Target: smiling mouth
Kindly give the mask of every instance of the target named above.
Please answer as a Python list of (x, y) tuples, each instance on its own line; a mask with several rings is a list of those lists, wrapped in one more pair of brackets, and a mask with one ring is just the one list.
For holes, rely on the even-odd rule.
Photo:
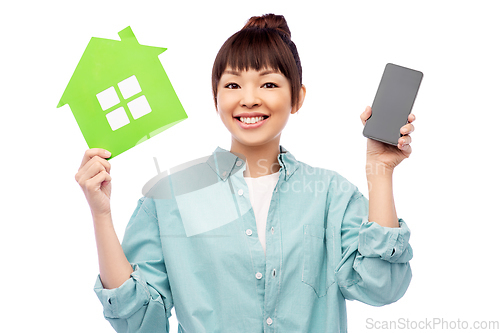
[(270, 116), (262, 116), (258, 117), (235, 117), (237, 120), (245, 124), (254, 124), (264, 120), (268, 118)]

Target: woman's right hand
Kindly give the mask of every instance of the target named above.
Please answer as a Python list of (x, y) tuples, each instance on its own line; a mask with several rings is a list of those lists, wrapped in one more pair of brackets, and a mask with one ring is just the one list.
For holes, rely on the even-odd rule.
[(110, 171), (111, 165), (105, 158), (112, 156), (109, 152), (100, 148), (87, 149), (84, 155), (81, 165), (75, 176), (76, 180), (81, 187), (84, 193), (90, 207), (93, 216), (111, 215), (110, 207), (111, 181)]

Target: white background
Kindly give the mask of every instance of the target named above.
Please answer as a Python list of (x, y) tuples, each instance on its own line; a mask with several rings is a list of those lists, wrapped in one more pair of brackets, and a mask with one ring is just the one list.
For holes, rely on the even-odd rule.
[(87, 147), (69, 107), (55, 108), (91, 36), (118, 39), (117, 32), (130, 25), (140, 44), (169, 48), (159, 57), (189, 118), (148, 141), (111, 160), (113, 220), (120, 240), (146, 181), (156, 175), (155, 156), (162, 171), (198, 157), (209, 155), (218, 145), (229, 150), (230, 136), (215, 112), (211, 92), (211, 69), (216, 53), (227, 38), (242, 27), (249, 17), (271, 12), (285, 15), (301, 57), (307, 94), (303, 108), (290, 119), (280, 142), (298, 159), (309, 164), (338, 171), (367, 194), (364, 169), (366, 140), (362, 135), (361, 112), (371, 104), (387, 61), (424, 72), (424, 77), (413, 111), (416, 116), (412, 156), (396, 168), (394, 179), (397, 214), (406, 220), (411, 230), (413, 280), (405, 296), (397, 303), (378, 308), (355, 302), (348, 302), (348, 323), (350, 332), (368, 332), (367, 321), (430, 320), (437, 318), (451, 322), (500, 320), (498, 252), (499, 237), (498, 116), (500, 37), (499, 7), (495, 1), (302, 1), (251, 1), (246, 2), (204, 1), (10, 1), (2, 6), (0, 66), (2, 113), (0, 128), (2, 147), (1, 167), (2, 183), (0, 251), (2, 258), (0, 323), (4, 332), (113, 332), (102, 314), (102, 307), (92, 290), (98, 269), (92, 221), (87, 202), (74, 177)]

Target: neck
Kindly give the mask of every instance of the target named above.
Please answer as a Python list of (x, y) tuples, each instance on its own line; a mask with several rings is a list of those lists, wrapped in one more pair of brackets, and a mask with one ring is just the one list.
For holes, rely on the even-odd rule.
[(233, 137), (231, 145), (231, 152), (243, 155), (246, 159), (246, 169), (243, 176), (255, 178), (271, 174), (279, 171), (280, 167), (278, 160), (278, 156), (280, 152), (279, 143), (279, 136), (272, 142), (259, 146), (246, 146), (237, 141)]

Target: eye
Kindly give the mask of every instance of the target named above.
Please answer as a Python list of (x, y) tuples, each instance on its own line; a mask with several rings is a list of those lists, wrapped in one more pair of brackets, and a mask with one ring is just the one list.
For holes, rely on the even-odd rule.
[(266, 83), (262, 86), (265, 88), (275, 88), (279, 87), (274, 83), (270, 82)]
[(239, 85), (235, 83), (230, 83), (226, 85), (225, 88), (231, 89), (235, 89), (239, 88)]

